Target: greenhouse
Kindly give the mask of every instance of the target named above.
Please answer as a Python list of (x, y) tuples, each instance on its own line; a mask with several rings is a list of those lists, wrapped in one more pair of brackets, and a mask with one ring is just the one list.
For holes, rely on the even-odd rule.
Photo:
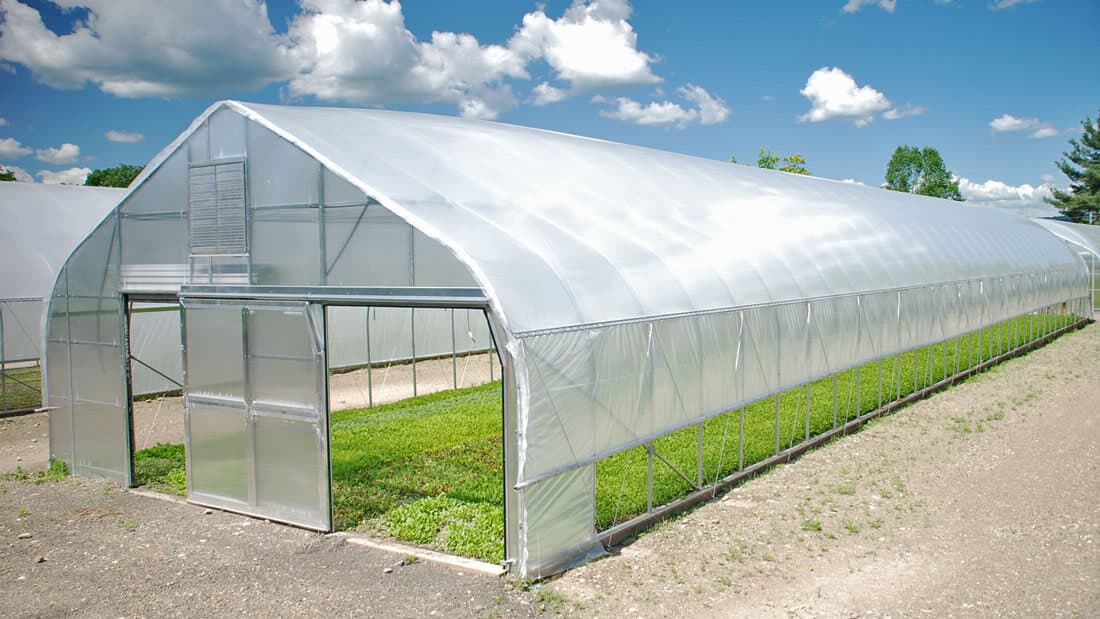
[(1038, 218), (1033, 220), (1064, 241), (1073, 249), (1079, 253), (1086, 264), (1090, 275), (1092, 298), (1092, 304), (1094, 311), (1100, 304), (1100, 226), (1075, 223), (1046, 218)]
[[(401, 395), (438, 410), (446, 389), (489, 408), (479, 465), (491, 469), (485, 500), (499, 502), (502, 551), (494, 557), (520, 576), (543, 577), (603, 553), (605, 544), (672, 508), (712, 494), (722, 484), (850, 427), (867, 413), (916, 396), (1077, 325), (1092, 311), (1087, 268), (1079, 253), (1029, 219), (940, 200), (504, 124), (392, 111), (263, 105), (230, 101), (214, 104), (148, 165), (118, 205), (74, 251), (57, 277), (46, 321), (46, 375), (51, 453), (80, 473), (135, 484), (134, 406), (141, 372), (182, 391), (187, 497), (192, 502), (324, 531), (340, 528), (333, 515), (355, 501), (341, 481), (395, 470), (393, 484), (443, 477), (472, 458), (458, 439), (413, 470), (377, 461), (373, 452), (346, 456), (405, 405), (379, 406), (380, 382), (407, 375)], [(180, 361), (141, 359), (134, 346), (134, 320), (148, 310), (179, 318), (180, 325), (148, 335), (182, 354)], [(424, 431), (440, 442), (471, 425), (418, 414), (387, 430), (406, 456)], [(364, 377), (366, 413), (351, 422), (342, 417), (336, 382), (345, 373)], [(416, 499), (456, 502), (458, 481), (417, 492)]]
[(58, 272), (72, 248), (102, 220), (125, 194), (122, 189), (53, 185), (22, 182), (0, 182), (0, 210), (4, 223), (0, 230), (0, 361), (0, 412), (33, 409), (40, 405), (39, 366), (41, 355), (41, 318)]

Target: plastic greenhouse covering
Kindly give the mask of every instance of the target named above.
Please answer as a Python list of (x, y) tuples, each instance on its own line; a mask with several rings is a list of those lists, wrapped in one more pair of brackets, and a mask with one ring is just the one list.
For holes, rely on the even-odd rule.
[(2, 358), (4, 362), (38, 360), (41, 356), (41, 325), (44, 300), (48, 299), (58, 272), (68, 255), (77, 244), (118, 202), (125, 193), (121, 189), (14, 182), (0, 183), (0, 216), (5, 224), (0, 227), (0, 335)]
[(1080, 253), (1088, 266), (1091, 278), (1092, 300), (1092, 307), (1094, 314), (1100, 305), (1100, 226), (1081, 224), (1046, 218), (1038, 218), (1033, 220), (1056, 236), (1068, 243), (1072, 248)]
[[(517, 126), (412, 113), (222, 102), (211, 107), (149, 165), (118, 208), (75, 252), (53, 292), (48, 373), (52, 452), (75, 463), (76, 471), (127, 480), (126, 390), (120, 354), (120, 294), (179, 293), (187, 311), (190, 288), (324, 290), (335, 296), (348, 287), (481, 289), (504, 368), (506, 554), (513, 570), (529, 575), (549, 574), (602, 551), (594, 520), (594, 464), (597, 460), (813, 379), (948, 338), (1062, 302), (1077, 310), (1088, 294), (1086, 268), (1077, 252), (1027, 219), (935, 199), (742, 166)], [(188, 381), (183, 394), (192, 412), (219, 420), (203, 427), (238, 438), (240, 425), (210, 411), (263, 409), (264, 390), (279, 391), (252, 360), (233, 386)], [(206, 346), (238, 341), (242, 323), (252, 344), (251, 318), (272, 308), (242, 304), (245, 318), (210, 319)], [(293, 419), (319, 428), (323, 404), (307, 379), (281, 398), (303, 412)], [(363, 347), (353, 342), (318, 351), (301, 344), (289, 364), (323, 357), (352, 365)], [(285, 498), (278, 514), (313, 514), (297, 496)], [(255, 513), (260, 501), (237, 485), (229, 493)], [(304, 294), (292, 311), (308, 320), (310, 297)], [(230, 360), (247, 354), (235, 343), (217, 353)], [(416, 310), (401, 310), (391, 318), (400, 330)], [(347, 332), (370, 330), (348, 312)]]

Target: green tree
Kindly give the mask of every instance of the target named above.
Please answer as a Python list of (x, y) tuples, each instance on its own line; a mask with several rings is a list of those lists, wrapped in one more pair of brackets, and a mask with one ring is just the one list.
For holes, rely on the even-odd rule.
[(16, 181), (16, 179), (14, 171), (8, 170), (0, 166), (0, 181)]
[(936, 149), (929, 147), (919, 148), (905, 145), (897, 147), (888, 164), (886, 171), (886, 188), (891, 190), (962, 201), (964, 200), (958, 186), (958, 182), (948, 170), (942, 157)]
[[(758, 153), (757, 166), (761, 168), (777, 170), (785, 172), (807, 175), (811, 174), (805, 166), (806, 161), (803, 155), (799, 153), (788, 155), (781, 155), (773, 153), (768, 149), (762, 147)], [(739, 163), (735, 157), (731, 157), (730, 163)]]
[(121, 164), (112, 168), (98, 169), (91, 172), (87, 177), (85, 181), (85, 186), (126, 187), (143, 171), (143, 166), (127, 164)]
[(1096, 123), (1087, 117), (1082, 123), (1083, 133), (1080, 140), (1070, 139), (1071, 150), (1063, 152), (1063, 158), (1055, 162), (1059, 169), (1068, 177), (1070, 184), (1068, 192), (1052, 189), (1053, 197), (1045, 199), (1064, 215), (1077, 222), (1089, 222), (1091, 213), (1096, 224), (1095, 216), (1100, 213), (1100, 115)]

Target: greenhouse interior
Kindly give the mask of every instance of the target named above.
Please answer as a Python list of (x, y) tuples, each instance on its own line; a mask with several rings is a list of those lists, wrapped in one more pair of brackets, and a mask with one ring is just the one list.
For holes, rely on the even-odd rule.
[[(79, 475), (104, 477), (129, 486), (147, 483), (149, 465), (174, 461), (171, 484), (191, 502), (322, 531), (367, 530), (493, 562), (522, 577), (541, 578), (599, 556), (612, 544), (670, 511), (710, 497), (728, 484), (904, 403), (1082, 324), (1092, 314), (1098, 237), (1073, 225), (1044, 226), (991, 209), (500, 123), (394, 111), (265, 105), (226, 101), (212, 105), (154, 159), (59, 269), (45, 317), (43, 394), (49, 409), (50, 452)], [(138, 425), (148, 408), (180, 429), (171, 439), (142, 445)], [(443, 518), (425, 531), (409, 526), (411, 512)], [(160, 408), (175, 397), (179, 412)]]

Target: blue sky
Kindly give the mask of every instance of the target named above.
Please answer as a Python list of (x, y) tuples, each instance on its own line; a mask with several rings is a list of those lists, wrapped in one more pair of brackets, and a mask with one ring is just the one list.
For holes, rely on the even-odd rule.
[(754, 160), (759, 147), (804, 154), (814, 175), (879, 185), (892, 150), (901, 143), (938, 147), (970, 200), (1008, 208), (1040, 209), (1046, 183), (1066, 183), (1053, 164), (1079, 130), (1081, 120), (1100, 111), (1100, 82), (1094, 75), (1099, 46), (1100, 3), (1063, 0), (821, 0), (798, 2), (680, 2), (607, 0), (534, 2), (490, 0), (385, 2), (344, 0), (155, 2), (141, 0), (0, 0), (0, 164), (38, 182), (79, 181), (85, 169), (148, 161), (212, 102), (224, 98), (309, 105), (365, 105), (488, 118), (721, 159)]

